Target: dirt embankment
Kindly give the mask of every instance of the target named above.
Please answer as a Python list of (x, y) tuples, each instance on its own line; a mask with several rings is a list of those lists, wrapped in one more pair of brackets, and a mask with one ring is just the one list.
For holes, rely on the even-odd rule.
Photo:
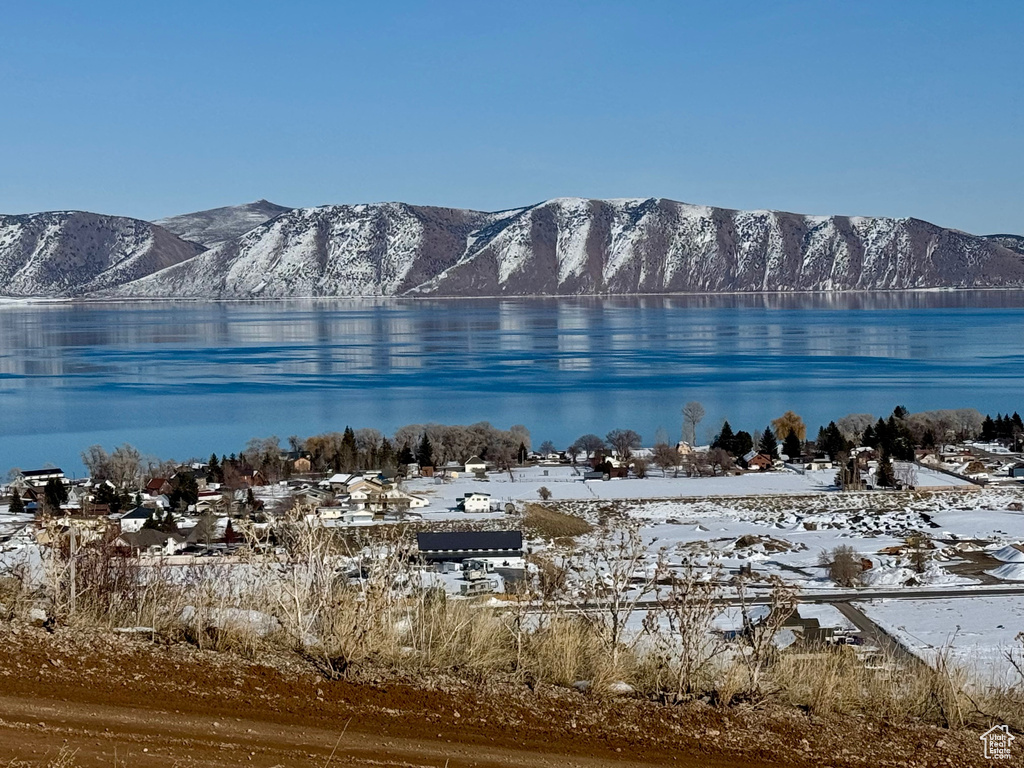
[(313, 664), (291, 658), (258, 664), (226, 653), (202, 652), (184, 644), (163, 646), (145, 639), (60, 629), (54, 634), (21, 626), (0, 626), (0, 764), (46, 765), (63, 752), (73, 766), (260, 766), (267, 768), (346, 765), (401, 766), (596, 766), (670, 765), (679, 766), (806, 766), (985, 765), (976, 732), (951, 733), (929, 726), (901, 726), (855, 718), (842, 722), (825, 722), (796, 711), (713, 708), (707, 705), (665, 706), (626, 699), (600, 701), (574, 691), (554, 688), (535, 690), (507, 683), (436, 681), (429, 685), (413, 681), (331, 681), (317, 674)]

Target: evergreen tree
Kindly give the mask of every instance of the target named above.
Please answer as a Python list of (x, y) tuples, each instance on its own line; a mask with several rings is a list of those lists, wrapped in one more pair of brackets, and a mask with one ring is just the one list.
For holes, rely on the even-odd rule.
[[(124, 503), (124, 498), (113, 488), (104, 482), (98, 485), (93, 495), (93, 502), (99, 504), (104, 504), (108, 505), (112, 514), (117, 514), (127, 508), (128, 504)], [(141, 505), (141, 498), (139, 503)]]
[(415, 462), (415, 457), (408, 443), (405, 443), (399, 452), (398, 457), (398, 462), (399, 466), (407, 466)]
[(528, 457), (528, 452), (524, 442), (521, 442), (517, 454), (517, 462), (521, 465), (525, 464)]
[(343, 434), (341, 448), (339, 455), (339, 468), (344, 471), (350, 472), (356, 469), (358, 451), (354, 431), (350, 426), (346, 426)]
[(866, 447), (875, 448), (878, 446), (878, 438), (874, 428), (869, 424), (865, 429), (861, 440), (861, 444)]
[(777, 456), (778, 446), (778, 442), (770, 426), (765, 428), (758, 443), (758, 451), (774, 458)]
[(198, 485), (193, 475), (187, 472), (179, 472), (171, 481), (171, 491), (168, 498), (173, 509), (184, 509), (197, 502), (199, 490)]
[(986, 415), (983, 421), (980, 436), (983, 441), (990, 441), (996, 438), (996, 425), (990, 415)]
[(208, 469), (210, 478), (213, 482), (222, 483), (224, 475), (223, 470), (216, 454), (212, 452), (208, 464)]
[(750, 433), (742, 430), (735, 434), (733, 443), (734, 449), (734, 455), (738, 457), (744, 456), (753, 450), (753, 439)]
[(391, 442), (385, 437), (381, 444), (379, 452), (379, 460), (382, 469), (391, 469), (395, 467), (396, 463), (396, 456)]
[(66, 487), (62, 481), (56, 478), (51, 478), (46, 484), (44, 488), (44, 499), (46, 504), (51, 510), (55, 510), (59, 509), (61, 505), (67, 502), (68, 498), (68, 492)]
[(731, 454), (736, 455), (735, 448), (735, 435), (727, 419), (723, 424), (721, 430), (712, 443), (712, 448), (720, 448)]
[(1018, 412), (1014, 412), (1011, 418), (1012, 423), (1014, 432), (1019, 433), (1024, 431), (1024, 422)]
[(932, 429), (928, 428), (923, 434), (921, 443), (922, 447), (932, 448), (936, 448), (936, 438)]
[(844, 436), (834, 421), (831, 421), (824, 429), (824, 434), (822, 440), (818, 446), (818, 450), (826, 454), (835, 461), (841, 456), (849, 452), (849, 446)]
[(417, 452), (416, 458), (420, 467), (432, 467), (434, 461), (432, 444), (427, 434), (424, 432), (419, 446)]
[(791, 431), (786, 436), (783, 442), (783, 452), (788, 456), (791, 461), (799, 458), (802, 454), (802, 446), (799, 438), (796, 433)]
[(903, 405), (898, 405), (894, 408), (893, 415), (896, 419), (903, 420), (908, 416), (908, 411)]
[(898, 421), (893, 414), (889, 419), (886, 426), (888, 434), (888, 446), (885, 452), (893, 458), (904, 461), (914, 461), (916, 444), (910, 430), (902, 420)]
[(17, 489), (14, 489), (9, 506), (9, 513), (13, 515), (20, 515), (24, 513), (25, 509), (24, 503)]
[(896, 480), (894, 470), (889, 456), (883, 454), (878, 463), (876, 474), (876, 482), (877, 486), (890, 488), (896, 486)]
[(883, 452), (888, 453), (891, 448), (890, 438), (886, 421), (880, 417), (874, 426), (874, 430), (876, 441), (875, 447)]
[[(159, 530), (166, 533), (178, 533), (179, 531), (177, 523), (171, 511), (170, 510), (166, 510), (156, 527)], [(154, 520), (158, 515), (154, 514)]]

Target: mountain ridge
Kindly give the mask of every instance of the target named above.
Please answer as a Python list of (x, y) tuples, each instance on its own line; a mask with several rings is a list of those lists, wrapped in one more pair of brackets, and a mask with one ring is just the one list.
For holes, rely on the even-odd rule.
[[(523, 207), (491, 212), (393, 202), (289, 208), (263, 200), (144, 223), (157, 246), (142, 260), (135, 242), (132, 259), (120, 253), (110, 258), (127, 267), (53, 285), (42, 275), (34, 287), (38, 295), (156, 298), (283, 298), (365, 296), (553, 296), (951, 288), (1024, 287), (1024, 255), (1014, 247), (1024, 240), (1012, 235), (977, 236), (911, 217), (815, 216), (771, 210), (747, 211), (684, 203), (663, 198), (554, 198)], [(21, 235), (0, 219), (0, 268)], [(80, 243), (73, 238), (64, 247), (65, 273), (80, 260)], [(259, 222), (225, 241), (223, 233), (246, 228), (253, 221)], [(34, 286), (22, 280), (18, 296)], [(8, 293), (0, 270), (0, 294)], [(110, 248), (125, 250), (125, 244), (115, 241)]]

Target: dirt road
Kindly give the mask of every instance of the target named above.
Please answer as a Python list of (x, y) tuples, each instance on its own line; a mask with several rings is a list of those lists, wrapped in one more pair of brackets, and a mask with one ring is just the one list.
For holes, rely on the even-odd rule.
[(566, 689), (452, 680), (355, 682), (323, 679), (309, 660), (283, 659), (254, 661), (233, 653), (197, 650), (185, 644), (158, 645), (139, 639), (61, 630), (54, 636), (40, 630), (0, 627), (0, 765), (45, 766), (63, 753), (76, 768), (134, 768), (150, 766), (258, 766), (262, 768), (327, 768), (346, 765), (468, 768), (554, 767), (607, 768), (658, 765), (719, 768), (778, 766), (863, 765), (868, 754), (874, 766), (928, 764), (938, 756), (957, 765), (974, 764), (975, 735), (956, 736), (927, 726), (909, 730), (876, 723), (833, 723), (811, 718), (793, 709), (775, 712), (694, 705), (664, 706), (633, 699), (600, 700)]
[[(416, 739), (364, 732), (331, 723), (288, 725), (256, 718), (210, 717), (171, 711), (107, 706), (84, 706), (80, 703), (0, 697), (0, 751), (5, 760), (40, 761), (73, 751), (76, 766), (127, 766), (137, 768), (172, 766), (257, 766), (261, 768), (326, 765), (436, 767), (479, 766), (483, 768), (574, 766), (584, 767), (651, 765), (649, 753), (639, 760), (560, 753), (556, 744), (551, 752), (533, 747), (496, 746), (462, 742), (457, 733), (439, 734), (442, 738)], [(698, 765), (696, 761), (663, 756), (675, 765)], [(735, 763), (700, 761), (705, 765), (739, 765)]]

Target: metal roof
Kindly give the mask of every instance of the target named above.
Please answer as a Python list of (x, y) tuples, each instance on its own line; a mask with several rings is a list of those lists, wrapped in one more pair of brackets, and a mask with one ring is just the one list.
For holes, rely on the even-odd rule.
[(473, 551), (473, 552), (522, 550), (523, 540), (521, 531), (464, 531), (460, 532), (417, 533), (417, 544), (421, 552)]

